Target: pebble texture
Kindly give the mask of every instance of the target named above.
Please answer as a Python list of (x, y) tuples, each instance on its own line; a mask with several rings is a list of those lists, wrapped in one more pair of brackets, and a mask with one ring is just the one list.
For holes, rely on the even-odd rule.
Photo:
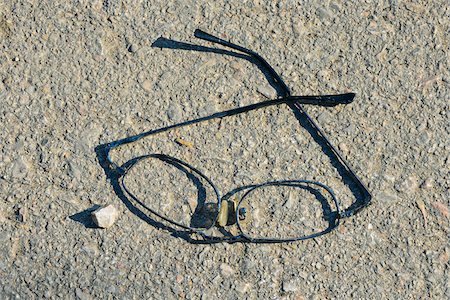
[[(0, 5), (0, 213), (0, 299), (176, 299), (351, 299), (449, 299), (449, 278), (449, 119), (450, 87), (449, 48), (450, 14), (447, 1), (243, 1), (215, 2), (211, 1), (1, 1)], [(344, 222), (336, 231), (318, 239), (282, 245), (225, 244), (203, 245), (191, 244), (137, 214), (127, 202), (118, 197), (98, 161), (94, 147), (134, 134), (266, 99), (276, 95), (257, 66), (236, 56), (151, 46), (160, 38), (212, 46), (193, 37), (196, 27), (257, 51), (271, 63), (295, 94), (328, 94), (352, 91), (358, 94), (353, 104), (334, 108), (306, 107), (375, 195), (372, 206)], [(283, 105), (160, 134), (112, 152), (114, 159), (124, 162), (138, 155), (161, 151), (187, 160), (212, 178), (223, 194), (239, 186), (277, 179), (302, 178), (318, 180), (332, 187), (345, 208), (355, 200), (333, 166), (287, 106)], [(116, 205), (121, 216), (109, 230), (93, 229), (75, 216), (97, 204), (99, 200)], [(170, 199), (181, 192), (174, 183), (159, 199)], [(191, 208), (180, 202), (180, 207), (189, 213)], [(154, 185), (143, 176), (141, 184)], [(187, 142), (191, 147), (177, 143), (176, 138)]]

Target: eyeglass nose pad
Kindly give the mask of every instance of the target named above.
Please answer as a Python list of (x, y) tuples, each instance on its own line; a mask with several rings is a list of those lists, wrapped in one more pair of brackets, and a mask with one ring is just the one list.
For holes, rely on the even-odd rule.
[(218, 226), (223, 227), (227, 225), (232, 225), (236, 223), (236, 207), (237, 205), (235, 201), (231, 200), (226, 200), (228, 201), (223, 201), (218, 214), (217, 223)]
[(224, 201), (226, 202), (222, 202), (222, 204), (220, 208), (217, 220), (217, 225), (221, 227), (222, 227), (226, 226), (228, 219), (228, 201)]
[(239, 209), (238, 214), (239, 220), (241, 220), (241, 221), (246, 219), (247, 209), (244, 207), (243, 207)]

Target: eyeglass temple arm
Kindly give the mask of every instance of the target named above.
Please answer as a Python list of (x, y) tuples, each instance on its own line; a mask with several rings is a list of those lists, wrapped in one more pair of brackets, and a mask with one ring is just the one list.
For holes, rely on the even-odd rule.
[(290, 90), (278, 74), (266, 60), (257, 53), (251, 50), (214, 36), (199, 29), (195, 29), (194, 36), (200, 39), (219, 44), (247, 54), (255, 59), (269, 72), (273, 79), (283, 91), (282, 97), (286, 98), (286, 100), (295, 100), (303, 104), (307, 104), (325, 106), (334, 106), (340, 104), (348, 104), (352, 102), (355, 96), (355, 93), (349, 93), (337, 95), (308, 96), (290, 96)]
[(333, 146), (318, 124), (309, 116), (300, 104), (305, 100), (312, 102), (318, 102), (318, 97), (322, 97), (326, 100), (321, 104), (327, 106), (332, 106), (343, 103), (344, 104), (352, 102), (356, 94), (352, 93), (339, 95), (319, 96), (291, 96), (289, 88), (287, 86), (275, 70), (270, 65), (267, 61), (254, 51), (245, 48), (214, 36), (196, 28), (194, 35), (196, 37), (211, 42), (215, 43), (237, 50), (247, 54), (254, 58), (265, 67), (283, 92), (281, 96), (289, 99), (300, 100), (296, 103), (292, 105), (302, 113), (303, 113), (310, 125), (314, 128), (325, 143), (332, 151), (334, 155), (345, 168), (352, 179), (357, 183), (359, 188), (363, 194), (363, 198), (359, 201), (356, 202), (348, 208), (340, 213), (340, 218), (345, 218), (353, 215), (366, 206), (371, 202), (372, 196), (364, 184), (359, 178), (350, 166), (348, 162), (344, 159), (337, 149)]
[(335, 157), (341, 164), (345, 169), (347, 173), (358, 186), (359, 189), (362, 193), (362, 198), (343, 211), (338, 213), (340, 218), (346, 218), (351, 216), (355, 214), (362, 209), (370, 204), (372, 196), (365, 185), (357, 175), (349, 164), (343, 157), (340, 153), (331, 143), (323, 131), (320, 127), (306, 112), (300, 104), (296, 103), (294, 105), (300, 112), (304, 114), (309, 124), (315, 129), (317, 133), (331, 150)]

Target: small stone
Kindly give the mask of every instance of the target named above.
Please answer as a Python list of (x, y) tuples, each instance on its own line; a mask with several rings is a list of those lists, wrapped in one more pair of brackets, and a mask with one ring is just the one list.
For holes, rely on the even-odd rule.
[(299, 289), (298, 288), (294, 281), (290, 280), (288, 281), (283, 281), (282, 286), (283, 291), (286, 292), (295, 292)]
[(135, 53), (137, 51), (137, 47), (133, 44), (130, 44), (128, 47), (128, 51), (132, 53)]
[(0, 242), (1, 244), (5, 244), (6, 242), (10, 240), (11, 236), (9, 233), (2, 231), (0, 231)]
[(235, 61), (230, 64), (231, 68), (237, 72), (242, 72), (243, 66), (241, 62), (239, 61)]
[(223, 263), (220, 265), (220, 269), (222, 276), (227, 277), (228, 277), (234, 274), (234, 271), (232, 267), (227, 264)]
[(344, 153), (348, 153), (349, 150), (346, 144), (341, 142), (340, 144), (339, 142), (339, 149)]
[[(304, 271), (300, 270), (298, 272), (298, 276), (303, 279), (306, 280), (308, 276), (308, 273)], [(324, 261), (328, 264), (326, 265), (330, 265), (331, 259), (332, 258), (328, 255), (325, 255), (324, 257)]]
[(346, 133), (351, 134), (355, 132), (356, 126), (353, 124), (351, 124), (343, 130)]
[(258, 86), (257, 91), (264, 96), (269, 99), (273, 99), (276, 98), (277, 95), (275, 90), (271, 87), (265, 86)]
[(388, 53), (386, 49), (384, 47), (383, 50), (380, 51), (376, 56), (377, 59), (382, 62), (385, 62), (387, 58)]
[(373, 228), (373, 226), (370, 222), (367, 227), (368, 227), (368, 230), (372, 230)]
[(152, 87), (153, 87), (152, 81), (148, 80), (144, 80), (141, 85), (141, 86), (146, 92), (150, 92), (152, 91)]
[(89, 256), (93, 257), (98, 255), (99, 254), (99, 250), (96, 244), (90, 243), (86, 243), (82, 248), (83, 251)]
[(296, 202), (296, 199), (294, 193), (290, 192), (292, 193), (289, 193), (287, 198), (283, 205), (283, 207), (284, 207), (290, 210), (291, 209), (293, 208)]
[(422, 86), (425, 88), (429, 86), (440, 79), (441, 78), (437, 75), (436, 75), (429, 77), (423, 80), (422, 82)]
[(431, 138), (429, 133), (426, 131), (424, 131), (420, 133), (417, 138), (417, 143), (420, 145), (425, 145), (429, 143)]
[(385, 180), (386, 180), (392, 183), (395, 181), (395, 176), (390, 173), (385, 173), (383, 176)]
[(330, 2), (330, 7), (333, 11), (338, 12), (341, 10), (341, 6), (337, 3), (336, 2), (332, 2), (331, 4)]
[(102, 228), (108, 228), (112, 226), (116, 220), (118, 216), (118, 212), (114, 206), (112, 205), (107, 205), (109, 206), (102, 207), (98, 209), (91, 213), (91, 216), (94, 223), (98, 226)]
[(427, 122), (421, 122), (416, 128), (418, 132), (420, 132), (424, 131), (427, 127)]
[(78, 299), (83, 300), (92, 300), (91, 294), (90, 296), (87, 292), (80, 290), (82, 289), (77, 288), (75, 291), (75, 293)]
[(418, 187), (418, 185), (417, 180), (415, 176), (410, 176), (403, 181), (404, 182), (399, 182), (395, 187), (397, 191), (405, 193), (411, 193), (415, 191)]
[(79, 168), (75, 161), (69, 161), (68, 166), (68, 174), (72, 177), (77, 179), (78, 180), (79, 180), (82, 174), (82, 173)]
[(427, 178), (421, 185), (420, 187), (424, 189), (431, 189), (433, 186), (433, 179), (431, 178)]
[(197, 196), (192, 196), (187, 199), (191, 212), (192, 213), (194, 213), (198, 205), (198, 203)]
[[(216, 286), (222, 281), (222, 279), (220, 275), (218, 275), (214, 277), (211, 282)], [(210, 299), (206, 297), (207, 298), (201, 298), (204, 299)]]
[(14, 161), (12, 169), (12, 177), (19, 179), (21, 179), (25, 178), (28, 172), (29, 168), (30, 168), (28, 163), (23, 158), (19, 158)]
[(321, 21), (323, 21), (330, 18), (331, 16), (331, 14), (327, 9), (320, 7), (316, 10), (316, 14)]
[(200, 115), (210, 115), (217, 112), (218, 110), (216, 104), (213, 102), (211, 102), (201, 108), (200, 111)]
[(26, 222), (28, 219), (28, 212), (26, 208), (24, 207), (22, 207), (18, 209), (17, 214), (17, 220), (20, 222)]
[(249, 283), (243, 282), (238, 284), (237, 283), (236, 289), (238, 293), (243, 294), (244, 294), (251, 290), (251, 284)]
[(387, 204), (393, 204), (398, 202), (399, 201), (399, 197), (397, 197), (397, 195), (387, 192), (380, 192), (376, 197), (378, 200)]
[(13, 61), (16, 62), (20, 61), (20, 58), (19, 57), (15, 57), (14, 56)]
[(443, 250), (445, 251), (439, 256), (439, 259), (442, 263), (447, 264), (449, 261), (449, 254), (447, 250)]
[(183, 276), (182, 277), (179, 273), (176, 277), (176, 281), (178, 284), (182, 283), (183, 279), (184, 279)]
[(375, 21), (371, 21), (368, 26), (367, 29), (371, 34), (377, 34), (378, 32), (378, 25)]
[(180, 106), (175, 105), (171, 105), (168, 110), (167, 113), (168, 118), (172, 121), (176, 121), (180, 119), (181, 117), (181, 111), (179, 107)]
[(12, 242), (9, 255), (10, 258), (13, 259), (16, 257), (20, 247), (20, 239), (18, 238), (14, 238), (11, 240)]
[(263, 213), (260, 208), (255, 208), (257, 209), (253, 209), (252, 212), (251, 217), (247, 217), (245, 221), (250, 223), (250, 221), (253, 227), (258, 228), (260, 227), (264, 220), (262, 219), (264, 218)]
[(317, 119), (317, 120), (319, 123), (320, 124), (325, 124), (329, 122), (330, 120), (330, 114), (326, 111), (325, 111), (319, 115)]

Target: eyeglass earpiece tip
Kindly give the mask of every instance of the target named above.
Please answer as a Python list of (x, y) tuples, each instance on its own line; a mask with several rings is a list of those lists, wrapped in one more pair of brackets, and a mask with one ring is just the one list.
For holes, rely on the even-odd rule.
[(355, 97), (356, 97), (356, 93), (348, 93), (347, 103), (351, 103), (353, 102)]
[(195, 37), (203, 39), (201, 38), (206, 38), (204, 37), (209, 35), (208, 34), (200, 29), (195, 29), (194, 34)]

